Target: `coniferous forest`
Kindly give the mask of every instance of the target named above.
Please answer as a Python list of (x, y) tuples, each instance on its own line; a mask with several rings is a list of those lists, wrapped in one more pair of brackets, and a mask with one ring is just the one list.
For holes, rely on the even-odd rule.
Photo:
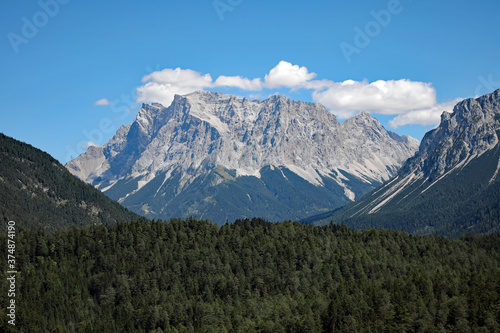
[(102, 223), (106, 225), (114, 224), (118, 221), (129, 221), (140, 218), (136, 214), (129, 211), (119, 204), (113, 201), (92, 186), (83, 182), (69, 173), (64, 166), (48, 154), (28, 144), (16, 140), (0, 133), (0, 217), (4, 222), (0, 227), (0, 231), (5, 232), (7, 221), (14, 220), (19, 225), (36, 229), (41, 228), (49, 232), (53, 232), (58, 229), (73, 226), (81, 226)]
[[(33, 332), (359, 332), (500, 332), (500, 235), (469, 235), (454, 239), (438, 236), (414, 236), (401, 231), (374, 229), (354, 231), (344, 226), (332, 225), (317, 227), (294, 222), (270, 223), (260, 219), (242, 220), (220, 226), (207, 221), (174, 219), (169, 221), (141, 221), (110, 226), (75, 227), (48, 234), (40, 230), (18, 229), (16, 240), (18, 304), (15, 329), (8, 325), (5, 306), (0, 311), (0, 331)], [(7, 304), (7, 285), (1, 283), (0, 304)], [(1, 235), (0, 246), (6, 247), (7, 238)], [(2, 271), (7, 271), (6, 262), (1, 261)]]

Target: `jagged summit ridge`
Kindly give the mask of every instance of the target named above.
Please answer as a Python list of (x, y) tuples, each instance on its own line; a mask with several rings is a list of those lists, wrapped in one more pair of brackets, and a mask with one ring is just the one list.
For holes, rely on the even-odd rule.
[[(313, 182), (316, 177), (311, 167), (326, 174), (335, 169), (356, 171), (352, 165), (355, 151), (362, 153), (353, 161), (365, 170), (358, 172), (360, 176), (378, 180), (387, 179), (390, 175), (384, 170), (375, 170), (364, 164), (367, 158), (374, 157), (377, 162), (382, 159), (386, 164), (396, 168), (411, 153), (418, 141), (412, 138), (405, 141), (411, 147), (397, 147), (398, 141), (390, 142), (397, 150), (386, 152), (375, 145), (369, 149), (363, 149), (365, 142), (377, 139), (373, 132), (388, 133), (372, 116), (364, 112), (342, 124), (320, 104), (293, 101), (282, 96), (273, 96), (264, 101), (252, 101), (225, 94), (201, 91), (182, 96), (176, 95), (170, 108), (165, 108), (159, 104), (143, 105), (131, 127), (122, 127), (102, 150), (107, 162), (102, 164), (99, 168), (93, 167), (88, 170), (80, 167), (75, 160), (68, 164), (70, 170), (86, 181), (92, 181), (103, 173), (119, 153), (130, 153), (131, 157), (140, 154), (131, 167), (131, 174), (138, 175), (146, 171), (164, 170), (174, 165), (183, 167), (184, 171), (211, 168), (218, 165), (237, 170), (239, 175), (258, 175), (258, 171), (265, 165), (279, 165), (290, 166), (303, 175)], [(89, 153), (94, 161), (100, 149), (93, 146)], [(124, 142), (124, 135), (128, 129), (127, 138), (130, 142)]]
[[(200, 176), (218, 168), (235, 171), (235, 177), (250, 176), (261, 178), (261, 170), (266, 167), (287, 169), (314, 186), (325, 187), (325, 177), (332, 180), (342, 188), (346, 198), (353, 201), (356, 191), (350, 188), (348, 174), (371, 186), (388, 179), (395, 174), (403, 162), (415, 152), (418, 146), (417, 140), (386, 131), (377, 120), (367, 113), (363, 113), (340, 124), (334, 115), (330, 113), (320, 104), (296, 101), (277, 95), (261, 101), (213, 92), (199, 91), (184, 96), (176, 95), (168, 108), (159, 104), (143, 105), (134, 122), (128, 126), (122, 126), (108, 143), (102, 147), (94, 147), (66, 165), (73, 174), (105, 191), (112, 189), (118, 182), (133, 179), (137, 180), (137, 184), (119, 192), (120, 201), (132, 195), (161, 174), (164, 179), (160, 185), (168, 183), (169, 178), (179, 172), (181, 180), (175, 190), (178, 194)], [(214, 185), (227, 180), (218, 178)]]
[(453, 113), (443, 112), (440, 125), (435, 129), (427, 133), (424, 137), (417, 153), (400, 172), (404, 177), (412, 173), (416, 178), (440, 176), (452, 169), (457, 167), (462, 167), (478, 156), (495, 147), (499, 141), (497, 132), (500, 128), (500, 89), (490, 94), (485, 95), (475, 99), (467, 99), (460, 102), (453, 108)]

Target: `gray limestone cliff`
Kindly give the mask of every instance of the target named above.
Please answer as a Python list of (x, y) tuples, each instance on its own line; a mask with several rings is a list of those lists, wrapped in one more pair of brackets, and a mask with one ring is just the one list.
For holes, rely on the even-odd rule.
[[(217, 173), (207, 186), (216, 187), (223, 183), (253, 180), (260, 183), (271, 192), (266, 194), (266, 200), (280, 200), (277, 190), (279, 182), (292, 182), (283, 170), (294, 174), (302, 185), (298, 187), (310, 186), (336, 192), (335, 198), (329, 198), (332, 207), (342, 205), (393, 176), (405, 161), (415, 153), (419, 144), (416, 139), (395, 134), (384, 129), (378, 121), (367, 113), (362, 113), (341, 123), (320, 104), (293, 101), (283, 96), (272, 96), (264, 101), (254, 100), (213, 92), (200, 91), (184, 96), (176, 95), (171, 105), (166, 107), (159, 104), (143, 105), (133, 123), (128, 126), (122, 126), (108, 143), (101, 147), (90, 147), (88, 151), (67, 164), (68, 170), (83, 180), (95, 186), (133, 210), (151, 216), (166, 216), (170, 200), (180, 196), (203, 176), (218, 170), (228, 170), (226, 177)], [(276, 189), (268, 184), (271, 180), (262, 171), (269, 170), (282, 175), (280, 180), (273, 178)], [(160, 209), (161, 201), (154, 197), (167, 188), (173, 195), (166, 194), (164, 207)], [(199, 200), (211, 200), (212, 206), (221, 201), (208, 194)], [(318, 211), (326, 210), (326, 201), (317, 207)], [(246, 194), (251, 198), (256, 188), (249, 188)], [(252, 208), (247, 208), (244, 218), (252, 214)], [(213, 217), (201, 214), (199, 209), (194, 209), (195, 215)], [(156, 210), (151, 209), (151, 200), (155, 201)], [(176, 211), (182, 215), (189, 214), (189, 209), (185, 212)], [(131, 199), (140, 195), (141, 202)], [(287, 204), (285, 210), (294, 209)]]

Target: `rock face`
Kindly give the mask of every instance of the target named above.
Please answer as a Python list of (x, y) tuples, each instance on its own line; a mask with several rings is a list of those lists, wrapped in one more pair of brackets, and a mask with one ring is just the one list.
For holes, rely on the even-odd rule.
[(434, 130), (427, 133), (423, 139), (418, 152), (414, 158), (408, 162), (407, 166), (402, 170), (401, 175), (407, 175), (414, 174), (415, 178), (430, 177), (435, 179), (451, 169), (464, 166), (473, 159), (479, 157), (485, 152), (495, 147), (499, 141), (497, 132), (500, 128), (500, 106), (499, 89), (491, 94), (485, 95), (477, 99), (467, 99), (457, 104), (454, 108), (453, 113), (443, 112), (440, 126)]
[(427, 233), (437, 232), (449, 235), (456, 235), (462, 232), (485, 232), (500, 231), (499, 217), (500, 185), (498, 174), (500, 169), (500, 89), (476, 99), (464, 100), (455, 106), (452, 114), (444, 112), (439, 126), (425, 135), (417, 153), (401, 168), (397, 176), (380, 188), (365, 196), (361, 200), (338, 211), (318, 217), (308, 219), (318, 224), (332, 221), (347, 223), (354, 227), (381, 227), (402, 228), (410, 232)]
[[(199, 91), (185, 96), (176, 95), (169, 108), (159, 104), (143, 105), (132, 125), (121, 127), (110, 141), (102, 147), (90, 147), (88, 151), (67, 164), (68, 170), (83, 180), (92, 184), (127, 207), (149, 217), (194, 216), (219, 220), (258, 216), (272, 219), (297, 218), (341, 206), (393, 176), (407, 158), (412, 156), (418, 147), (418, 140), (386, 131), (370, 114), (363, 113), (340, 124), (322, 105), (291, 100), (281, 96), (273, 96), (263, 101), (243, 99), (220, 93)], [(304, 198), (307, 194), (319, 189), (318, 194), (311, 194), (312, 198)]]

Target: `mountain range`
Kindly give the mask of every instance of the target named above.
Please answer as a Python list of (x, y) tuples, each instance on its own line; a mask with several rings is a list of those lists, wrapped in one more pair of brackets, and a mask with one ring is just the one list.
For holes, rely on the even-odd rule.
[[(490, 94), (458, 103), (452, 113), (443, 112), (440, 126), (426, 134), (417, 151), (416, 140), (386, 131), (373, 117), (364, 113), (340, 123), (319, 104), (297, 102), (275, 95), (264, 101), (252, 101), (218, 93), (200, 92), (177, 97), (168, 109), (158, 104), (144, 105), (133, 123), (122, 127), (105, 146), (93, 147), (64, 167), (49, 155), (29, 145), (0, 134), (0, 188), (3, 194), (0, 203), (0, 212), (4, 220), (16, 220), (19, 225), (54, 231), (61, 227), (108, 224), (140, 218), (101, 193), (94, 186), (141, 214), (154, 218), (181, 217), (192, 215), (217, 221), (230, 221), (255, 215), (277, 220), (305, 218), (301, 221), (314, 224), (342, 223), (354, 228), (375, 227), (401, 229), (411, 233), (456, 236), (466, 233), (500, 233), (500, 89)], [(67, 169), (91, 184), (86, 184), (69, 173)]]
[(66, 167), (74, 175), (94, 186), (132, 211), (150, 218), (161, 218), (193, 216), (219, 222), (232, 221), (241, 218), (261, 217), (271, 220), (299, 219), (343, 206), (375, 188), (395, 175), (403, 163), (417, 151), (419, 142), (413, 138), (388, 131), (372, 116), (364, 112), (341, 123), (320, 104), (295, 101), (277, 95), (261, 101), (213, 92), (199, 91), (184, 96), (176, 95), (171, 105), (167, 107), (160, 104), (143, 105), (133, 123), (120, 128), (106, 145), (89, 147), (87, 152), (67, 163)]
[(425, 135), (415, 156), (408, 160), (395, 177), (359, 200), (340, 209), (308, 218), (303, 221), (319, 225), (331, 222), (343, 223), (355, 228), (379, 227), (401, 229), (413, 233), (425, 234), (436, 233), (454, 236), (469, 232), (480, 233), (500, 232), (500, 93), (500, 89), (475, 99), (466, 99), (456, 105), (452, 113), (443, 112), (439, 126)]

